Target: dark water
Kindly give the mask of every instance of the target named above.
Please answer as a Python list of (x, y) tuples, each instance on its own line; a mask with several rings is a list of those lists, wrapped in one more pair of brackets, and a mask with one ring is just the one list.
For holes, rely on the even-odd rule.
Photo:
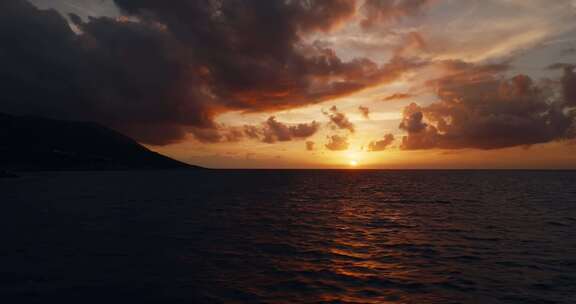
[(546, 303), (576, 303), (576, 172), (361, 171), (236, 171), (199, 173), (167, 172), (42, 173), (13, 180), (0, 180), (0, 298), (5, 303), (102, 303), (122, 300), (126, 303)]

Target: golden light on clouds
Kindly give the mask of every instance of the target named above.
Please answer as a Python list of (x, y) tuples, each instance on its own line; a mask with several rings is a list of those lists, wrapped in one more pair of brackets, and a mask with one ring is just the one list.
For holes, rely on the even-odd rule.
[[(121, 132), (156, 151), (190, 163), (213, 168), (469, 168), (488, 163), (494, 167), (517, 167), (576, 166), (574, 147), (565, 143), (576, 139), (576, 117), (567, 114), (576, 106), (574, 63), (576, 59), (576, 13), (574, 0), (411, 1), (277, 1), (269, 19), (258, 14), (274, 1), (247, 2), (223, 1), (213, 8), (189, 7), (177, 1), (167, 5), (152, 1), (87, 1), (72, 5), (67, 0), (31, 1), (42, 9), (54, 8), (64, 15), (60, 22), (33, 9), (2, 13), (16, 20), (38, 20), (45, 33), (30, 27), (27, 35), (34, 46), (35, 36), (70, 37), (65, 23), (78, 28), (74, 41), (55, 41), (36, 58), (44, 58), (47, 74), (62, 76), (60, 70), (72, 71), (62, 83), (79, 85), (70, 89), (64, 84), (42, 92), (43, 82), (27, 93), (50, 97), (47, 109), (63, 109), (65, 117), (98, 122)], [(17, 112), (44, 113), (44, 104), (27, 102), (41, 99), (31, 95), (4, 106)], [(20, 64), (3, 67), (15, 79), (20, 79)], [(19, 44), (5, 51), (18, 59), (22, 54)], [(63, 67), (54, 65), (65, 57), (76, 58)], [(195, 52), (199, 40), (206, 52)], [(27, 62), (33, 53), (13, 62)], [(79, 14), (81, 18), (66, 18), (67, 13)], [(99, 52), (84, 50), (98, 44)], [(89, 19), (88, 14), (110, 19)], [(107, 65), (83, 64), (108, 61)], [(66, 103), (81, 98), (84, 103)], [(19, 87), (8, 82), (6, 89)], [(275, 29), (287, 29), (280, 36)], [(74, 75), (86, 76), (78, 82)], [(139, 41), (137, 48), (131, 41)]]

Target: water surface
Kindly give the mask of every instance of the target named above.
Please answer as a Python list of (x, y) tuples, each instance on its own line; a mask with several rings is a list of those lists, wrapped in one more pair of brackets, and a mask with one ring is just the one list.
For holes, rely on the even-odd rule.
[(180, 303), (570, 303), (576, 303), (576, 172), (564, 171), (223, 171), (198, 172), (162, 172), (36, 173), (12, 180), (0, 180), (0, 298), (11, 299), (11, 303), (50, 303), (54, 302), (101, 303), (105, 301)]

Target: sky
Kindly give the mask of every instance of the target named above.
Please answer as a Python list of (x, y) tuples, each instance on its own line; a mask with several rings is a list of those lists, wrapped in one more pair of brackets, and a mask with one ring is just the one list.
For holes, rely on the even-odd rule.
[(136, 0), (7, 0), (0, 3), (0, 101), (0, 112), (77, 120), (95, 121), (128, 135), (153, 150), (188, 163), (215, 168), (327, 168), (422, 169), (495, 168), (576, 169), (576, 74), (576, 0), (184, 0), (170, 1)]

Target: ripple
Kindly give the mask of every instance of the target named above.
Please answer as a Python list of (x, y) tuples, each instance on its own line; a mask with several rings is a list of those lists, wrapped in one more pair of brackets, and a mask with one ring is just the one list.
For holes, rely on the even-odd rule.
[(574, 234), (576, 219), (575, 185), (576, 175), (571, 172), (537, 172), (363, 171), (355, 172), (275, 171), (264, 173), (253, 172), (170, 173), (110, 173), (94, 176), (73, 173), (11, 181), (0, 209), (0, 222), (5, 231), (19, 231), (6, 237), (0, 252), (1, 281), (0, 296), (7, 298), (25, 294), (56, 301), (67, 294), (92, 293), (96, 300), (102, 291), (121, 294), (130, 301), (163, 298), (157, 302), (222, 303), (413, 303), (421, 304), (467, 303), (576, 303), (576, 241)]

